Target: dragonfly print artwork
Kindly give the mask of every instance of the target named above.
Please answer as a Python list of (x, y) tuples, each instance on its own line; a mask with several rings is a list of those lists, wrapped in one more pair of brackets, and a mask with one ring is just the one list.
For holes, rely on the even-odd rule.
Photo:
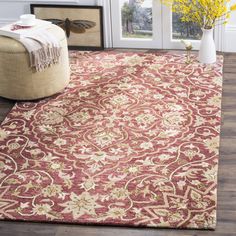
[(67, 38), (69, 38), (71, 32), (78, 34), (85, 33), (86, 31), (87, 30), (92, 28), (96, 26), (96, 23), (92, 21), (86, 20), (71, 20), (68, 18), (64, 19), (66, 20), (56, 19), (43, 19), (49, 21), (50, 21), (54, 24), (60, 27), (65, 30)]

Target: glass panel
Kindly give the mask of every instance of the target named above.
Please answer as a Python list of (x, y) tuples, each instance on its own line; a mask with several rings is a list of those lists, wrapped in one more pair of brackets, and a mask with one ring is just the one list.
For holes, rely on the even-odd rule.
[(202, 32), (199, 26), (194, 23), (181, 22), (180, 17), (181, 19), (181, 15), (180, 14), (172, 13), (172, 38), (175, 39), (185, 39), (196, 40), (200, 40), (201, 38)]
[(125, 38), (152, 38), (152, 33), (153, 35), (152, 28), (152, 0), (120, 0), (121, 5), (122, 27), (122, 37)]

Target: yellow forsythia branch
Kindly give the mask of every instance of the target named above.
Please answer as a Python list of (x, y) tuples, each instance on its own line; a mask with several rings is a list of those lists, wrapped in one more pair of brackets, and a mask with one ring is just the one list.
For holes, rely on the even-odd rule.
[(176, 13), (181, 15), (181, 20), (184, 22), (192, 22), (196, 23), (201, 27), (208, 29), (212, 28), (216, 25), (216, 21), (221, 22), (224, 24), (230, 16), (231, 12), (236, 10), (236, 4), (234, 4), (229, 8), (227, 7), (230, 1), (231, 0), (161, 0), (161, 3), (165, 5), (170, 7), (172, 11)]

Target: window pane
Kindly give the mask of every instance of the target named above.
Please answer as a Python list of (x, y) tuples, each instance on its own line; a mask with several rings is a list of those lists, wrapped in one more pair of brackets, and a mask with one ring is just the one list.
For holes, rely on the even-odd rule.
[(172, 38), (175, 39), (183, 39), (200, 40), (201, 38), (202, 32), (199, 26), (194, 23), (181, 22), (180, 17), (181, 19), (181, 15), (180, 14), (172, 13)]
[(125, 38), (152, 38), (152, 0), (120, 0), (121, 4), (122, 28), (122, 37)]

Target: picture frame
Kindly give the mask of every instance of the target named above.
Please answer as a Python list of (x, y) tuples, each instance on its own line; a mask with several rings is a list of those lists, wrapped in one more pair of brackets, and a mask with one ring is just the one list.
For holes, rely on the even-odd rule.
[(41, 19), (50, 21), (64, 29), (67, 37), (68, 44), (68, 48), (74, 50), (104, 50), (103, 24), (103, 10), (102, 6), (89, 6), (69, 5), (35, 4), (30, 4), (30, 8), (31, 14), (35, 15), (37, 19)]

